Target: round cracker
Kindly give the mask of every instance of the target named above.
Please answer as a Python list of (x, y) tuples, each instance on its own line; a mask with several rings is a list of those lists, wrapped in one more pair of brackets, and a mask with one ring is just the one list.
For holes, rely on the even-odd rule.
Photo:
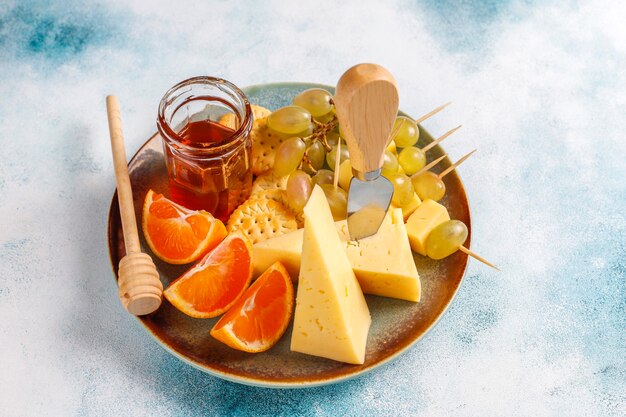
[(251, 198), (238, 207), (232, 214), (229, 219), (227, 225), (227, 230), (231, 233), (236, 230), (239, 230), (247, 236), (253, 244), (296, 230), (298, 227), (295, 214), (283, 204), (272, 199), (261, 197), (256, 198)]
[(254, 174), (258, 176), (273, 168), (276, 152), (281, 143), (288, 138), (271, 131), (267, 125), (266, 118), (255, 121), (251, 132), (252, 146), (251, 156), (252, 160), (252, 170)]
[(298, 228), (302, 228), (304, 224), (304, 214), (302, 210), (299, 211), (293, 207), (288, 198), (286, 190), (278, 189), (267, 189), (256, 193), (251, 195), (250, 199), (259, 198), (257, 199), (263, 198), (273, 200), (281, 204), (293, 213), (296, 219), (297, 224)]
[(273, 174), (272, 169), (262, 174), (255, 179), (253, 183), (251, 193), (254, 194), (267, 190), (285, 190), (289, 176), (278, 177)]
[[(227, 113), (219, 119), (219, 123), (232, 129), (237, 129), (237, 116), (233, 113)], [(251, 104), (251, 108), (253, 115), (253, 120), (255, 120), (267, 117), (272, 112), (268, 109), (257, 105)]]

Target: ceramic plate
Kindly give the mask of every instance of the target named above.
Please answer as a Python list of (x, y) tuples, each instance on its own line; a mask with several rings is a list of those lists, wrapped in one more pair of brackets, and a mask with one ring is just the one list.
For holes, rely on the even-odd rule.
[[(364, 365), (352, 365), (289, 351), (291, 326), (276, 346), (264, 353), (250, 354), (231, 349), (208, 334), (217, 319), (194, 319), (178, 311), (165, 298), (158, 312), (137, 318), (145, 328), (167, 351), (187, 363), (217, 377), (244, 384), (277, 388), (289, 388), (308, 387), (339, 382), (358, 376), (390, 361), (419, 341), (437, 322), (452, 301), (462, 280), (467, 264), (467, 256), (460, 251), (443, 260), (435, 261), (415, 254), (415, 260), (422, 284), (422, 300), (418, 303), (367, 295), (366, 299), (372, 318)], [(128, 164), (133, 189), (137, 223), (141, 225), (141, 213), (144, 199), (149, 188), (168, 196), (167, 176), (160, 137), (157, 133), (141, 147)], [(243, 89), (251, 102), (274, 110), (291, 103), (292, 98), (301, 91), (313, 87), (321, 87), (333, 92), (333, 87), (307, 83), (279, 83), (253, 86)], [(463, 221), (471, 232), (468, 202), (463, 186), (455, 171), (445, 177), (447, 192), (441, 203), (448, 208), (451, 218)], [(110, 206), (108, 225), (108, 238), (111, 262), (116, 276), (118, 262), (125, 254), (117, 197), (115, 193)], [(189, 267), (166, 264), (153, 256), (165, 288)], [(420, 148), (433, 140), (431, 135), (420, 127)], [(443, 155), (442, 147), (436, 146), (428, 154), (430, 160)], [(433, 171), (438, 172), (449, 166), (451, 161), (445, 159)], [(141, 235), (143, 250), (151, 255), (150, 250)]]

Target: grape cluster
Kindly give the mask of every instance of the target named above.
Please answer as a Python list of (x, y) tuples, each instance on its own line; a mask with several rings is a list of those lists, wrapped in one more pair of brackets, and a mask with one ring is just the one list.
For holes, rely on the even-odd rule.
[[(313, 186), (317, 184), (324, 190), (335, 220), (345, 219), (347, 210), (347, 195), (344, 189), (333, 186), (335, 161), (337, 156), (337, 144), (341, 141), (331, 93), (322, 89), (314, 88), (303, 91), (293, 99), (293, 105), (284, 107), (269, 115), (267, 121), (268, 127), (277, 134), (289, 137), (277, 148), (273, 170), (274, 174), (278, 177), (288, 176), (286, 191), (289, 205), (296, 211), (301, 211), (308, 200)], [(348, 160), (349, 154), (346, 146), (342, 146), (339, 155), (340, 161)], [(327, 164), (329, 169), (324, 169)]]
[(413, 199), (415, 192), (410, 176), (414, 174), (425, 166), (426, 162), (426, 156), (421, 150), (413, 146), (419, 138), (419, 130), (413, 120), (403, 116), (399, 116), (395, 121), (393, 133), (395, 145), (404, 148), (397, 154), (388, 149), (385, 153), (383, 160), (382, 175), (391, 181), (394, 186), (394, 193), (391, 201), (397, 206), (401, 207), (405, 205)]
[[(324, 192), (335, 220), (346, 219), (347, 193), (352, 176), (349, 151), (342, 138), (343, 134), (337, 120), (331, 94), (326, 90), (314, 88), (303, 91), (293, 99), (293, 104), (280, 109), (267, 116), (267, 126), (274, 132), (286, 138), (277, 149), (272, 173), (277, 177), (288, 177), (286, 188), (287, 202), (293, 210), (302, 211), (315, 185), (319, 185)], [(392, 202), (396, 207), (409, 208), (416, 200), (416, 194), (421, 200), (430, 199), (438, 202), (445, 195), (446, 189), (441, 176), (427, 170), (439, 161), (433, 161), (427, 166), (426, 152), (456, 129), (452, 130), (423, 149), (417, 148), (420, 132), (417, 122), (405, 116), (398, 116), (395, 121), (390, 145), (384, 153), (382, 175), (390, 180), (394, 188)], [(449, 220), (439, 225), (430, 232), (426, 241), (426, 252), (431, 259), (443, 259), (460, 249), (468, 236), (468, 228), (459, 220)], [(338, 188), (334, 183), (337, 158), (339, 158)], [(426, 118), (446, 106), (442, 106), (420, 120)], [(466, 159), (468, 155), (454, 165)]]
[[(269, 115), (267, 119), (268, 127), (277, 134), (288, 137), (277, 150), (273, 170), (277, 177), (289, 176), (287, 191), (289, 201), (294, 209), (300, 210), (306, 202), (313, 185), (332, 185), (338, 147), (340, 164), (339, 181), (341, 188), (323, 186), (336, 219), (346, 218), (346, 193), (352, 174), (349, 159), (349, 151), (343, 142), (341, 126), (338, 124), (331, 94), (327, 91), (319, 88), (312, 88), (302, 92), (293, 98), (293, 104), (282, 108)], [(393, 204), (402, 207), (414, 200), (415, 193), (422, 199), (430, 198), (436, 201), (441, 199), (445, 193), (445, 184), (436, 174), (429, 172), (420, 172), (425, 167), (427, 160), (425, 152), (416, 146), (419, 139), (419, 128), (415, 121), (405, 116), (397, 116), (392, 133), (392, 145), (385, 151), (382, 174), (394, 184)], [(337, 147), (341, 140), (343, 146)], [(396, 146), (401, 149), (398, 154)]]

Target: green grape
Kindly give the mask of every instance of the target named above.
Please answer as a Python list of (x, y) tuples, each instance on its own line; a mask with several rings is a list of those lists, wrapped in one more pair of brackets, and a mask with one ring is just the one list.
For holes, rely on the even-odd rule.
[(392, 177), (394, 175), (398, 172), (398, 160), (395, 155), (391, 152), (387, 150), (384, 154), (383, 160), (382, 171), (382, 175), (388, 178)]
[(402, 207), (410, 203), (414, 196), (414, 192), (413, 187), (411, 181), (409, 177), (403, 174), (396, 174), (389, 180), (393, 183), (394, 190), (392, 198), (392, 202), (398, 207)]
[(426, 155), (421, 149), (411, 146), (404, 148), (400, 153), (398, 157), (398, 161), (407, 175), (412, 175), (416, 173), (423, 168), (426, 164)]
[(466, 226), (463, 222), (456, 220), (450, 220), (440, 224), (431, 231), (426, 241), (426, 251), (429, 258), (436, 259), (442, 259), (457, 251), (460, 246), (464, 243), (468, 235), (468, 230)]
[(303, 140), (297, 136), (284, 141), (277, 149), (273, 169), (275, 176), (280, 177), (287, 175), (294, 171), (301, 162), (305, 152), (306, 146)]
[(413, 186), (421, 200), (430, 199), (437, 201), (441, 199), (445, 195), (446, 189), (444, 182), (440, 179), (438, 175), (428, 171), (412, 178)]
[(284, 140), (288, 139), (292, 137), (299, 137), (304, 140), (307, 147), (312, 143), (310, 138), (314, 130), (315, 125), (311, 122), (307, 128), (301, 131), (296, 134), (287, 134), (276, 131), (268, 127), (271, 135), (276, 135)]
[(297, 169), (296, 171), (292, 172), (287, 181), (286, 190), (288, 202), (289, 206), (298, 212), (302, 211), (307, 202), (312, 191), (312, 184), (310, 176), (306, 173)]
[(331, 149), (334, 145), (335, 147), (338, 142), (340, 137), (339, 133), (335, 131), (332, 131), (326, 134), (326, 140)]
[(346, 137), (344, 131), (343, 132), (342, 127), (339, 123), (338, 127), (338, 131), (339, 135), (341, 138), (345, 138)]
[[(313, 123), (311, 123), (307, 126), (308, 127), (294, 136), (296, 136), (303, 138), (308, 137), (313, 133), (315, 127)], [(287, 135), (289, 136), (293, 136), (294, 135)]]
[(338, 185), (346, 191), (348, 191), (353, 175), (352, 168), (349, 158), (340, 164), (338, 176)]
[(311, 122), (311, 114), (304, 108), (297, 106), (287, 106), (271, 113), (267, 118), (267, 126), (276, 132), (288, 135), (298, 134), (308, 129)]
[(327, 124), (331, 122), (335, 116), (336, 115), (332, 112), (330, 112), (326, 114), (321, 116), (313, 117), (315, 121), (316, 121), (323, 124)]
[(419, 138), (419, 130), (414, 120), (404, 116), (398, 116), (394, 124), (394, 128), (391, 130), (394, 131), (399, 124), (400, 126), (394, 138), (395, 143), (398, 147), (403, 148), (415, 145)]
[(318, 88), (314, 88), (303, 91), (294, 97), (293, 104), (299, 106), (309, 111), (313, 117), (319, 117), (330, 113), (332, 109), (331, 99), (331, 95), (328, 91)]
[[(335, 163), (337, 150), (337, 146), (333, 146), (330, 152), (326, 156), (326, 160), (328, 165), (330, 169), (334, 171), (335, 167)], [(340, 164), (347, 159), (349, 159), (349, 152), (346, 145), (342, 143), (340, 154)]]
[(312, 182), (314, 185), (316, 184), (321, 186), (323, 184), (333, 184), (334, 178), (334, 172), (326, 169), (320, 169), (312, 178)]
[(322, 168), (325, 162), (326, 158), (326, 152), (321, 142), (317, 141), (310, 145), (306, 151), (306, 154), (311, 164), (313, 170), (311, 170), (308, 164), (303, 164), (305, 169), (308, 173), (312, 174), (316, 171)]
[(321, 187), (325, 194), (330, 207), (333, 218), (336, 221), (342, 220), (346, 219), (347, 215), (347, 193), (343, 189), (339, 187), (335, 188), (332, 184), (322, 184)]

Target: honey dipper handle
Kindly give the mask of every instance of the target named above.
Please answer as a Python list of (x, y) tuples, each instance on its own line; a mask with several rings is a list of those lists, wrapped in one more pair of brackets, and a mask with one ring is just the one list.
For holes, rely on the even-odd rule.
[(124, 142), (124, 138), (122, 130), (119, 103), (117, 97), (113, 95), (106, 96), (106, 102), (111, 143), (116, 180), (119, 206), (124, 238), (126, 253), (127, 255), (140, 252), (140, 245), (134, 207), (132, 191), (128, 170)]

